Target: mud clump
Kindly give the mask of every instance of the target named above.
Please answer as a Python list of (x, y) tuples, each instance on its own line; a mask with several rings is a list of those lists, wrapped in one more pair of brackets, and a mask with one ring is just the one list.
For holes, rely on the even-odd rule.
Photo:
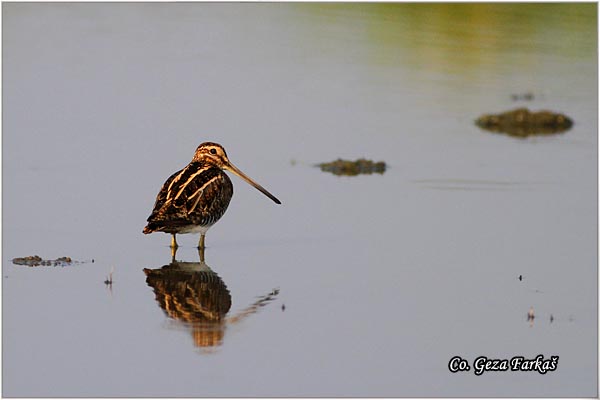
[(342, 176), (355, 176), (361, 174), (371, 174), (375, 173), (382, 174), (386, 171), (386, 163), (382, 161), (376, 162), (362, 158), (354, 161), (339, 159), (333, 162), (317, 164), (320, 169), (325, 172), (329, 172), (335, 175)]
[(516, 137), (523, 138), (534, 135), (549, 135), (562, 133), (568, 130), (572, 127), (573, 121), (565, 115), (544, 110), (536, 112), (532, 112), (525, 108), (519, 108), (514, 110), (509, 111), (499, 114), (486, 114), (479, 117), (475, 122), (476, 125), (483, 129), (494, 132), (503, 133)]
[(64, 266), (71, 265), (74, 261), (69, 257), (60, 257), (54, 260), (49, 260), (43, 259), (37, 255), (32, 256), (20, 257), (12, 259), (13, 264), (17, 265), (21, 265), (33, 267), (40, 266)]

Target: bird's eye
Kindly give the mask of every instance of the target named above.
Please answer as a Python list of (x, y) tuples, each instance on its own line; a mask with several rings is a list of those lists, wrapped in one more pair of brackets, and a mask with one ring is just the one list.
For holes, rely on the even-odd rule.
[(211, 148), (210, 151), (211, 154), (215, 155), (217, 153), (216, 150), (217, 149)]

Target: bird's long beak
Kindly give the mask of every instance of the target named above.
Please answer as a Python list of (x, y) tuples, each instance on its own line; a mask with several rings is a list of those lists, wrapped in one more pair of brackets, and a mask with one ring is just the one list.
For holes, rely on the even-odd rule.
[(244, 180), (251, 185), (260, 191), (269, 198), (277, 204), (281, 204), (281, 202), (274, 196), (263, 187), (245, 174), (234, 165), (230, 162), (228, 162), (225, 168)]

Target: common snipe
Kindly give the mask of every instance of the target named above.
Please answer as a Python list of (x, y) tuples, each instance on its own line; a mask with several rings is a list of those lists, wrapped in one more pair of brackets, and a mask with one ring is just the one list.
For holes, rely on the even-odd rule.
[(186, 167), (170, 176), (163, 185), (157, 196), (153, 211), (147, 219), (148, 223), (143, 230), (144, 235), (154, 232), (163, 232), (172, 234), (171, 248), (174, 252), (177, 247), (176, 234), (195, 233), (200, 233), (198, 248), (203, 250), (206, 231), (223, 216), (229, 204), (233, 194), (233, 185), (224, 170), (230, 171), (241, 178), (260, 191), (276, 203), (281, 204), (279, 200), (260, 185), (247, 176), (230, 162), (224, 149), (221, 145), (211, 142), (205, 142), (198, 146), (192, 160)]

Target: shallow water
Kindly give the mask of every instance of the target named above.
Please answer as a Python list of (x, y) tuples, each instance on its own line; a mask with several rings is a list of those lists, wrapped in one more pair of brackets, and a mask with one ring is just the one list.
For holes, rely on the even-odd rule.
[[(494, 396), (597, 397), (597, 21), (595, 4), (385, 4), (74, 4), (4, 3), (3, 16), (3, 396)], [(200, 295), (185, 302), (172, 291), (169, 304), (147, 284), (145, 271), (170, 264), (169, 235), (140, 233), (162, 182), (190, 160), (197, 145), (207, 140), (223, 143), (232, 161), (283, 201), (280, 207), (234, 176), (235, 195), (225, 217), (207, 233), (206, 265), (185, 265), (214, 272), (228, 289), (231, 305), (227, 313), (208, 323), (186, 321), (191, 311), (205, 306)], [(565, 113), (576, 122), (572, 129), (561, 135), (518, 139), (481, 130), (472, 123), (478, 116), (523, 106)], [(471, 363), (478, 356), (501, 359), (560, 356), (555, 372), (448, 372), (448, 362), (456, 355)], [(386, 160), (386, 173), (338, 178), (313, 166), (339, 158)], [(84, 263), (61, 267), (13, 266), (11, 259), (36, 254), (51, 260), (65, 255)], [(197, 235), (184, 235), (176, 259), (198, 263)], [(512, 101), (511, 94), (533, 93), (532, 101)], [(103, 284), (114, 266), (112, 286)], [(536, 319), (526, 321), (531, 306)]]

